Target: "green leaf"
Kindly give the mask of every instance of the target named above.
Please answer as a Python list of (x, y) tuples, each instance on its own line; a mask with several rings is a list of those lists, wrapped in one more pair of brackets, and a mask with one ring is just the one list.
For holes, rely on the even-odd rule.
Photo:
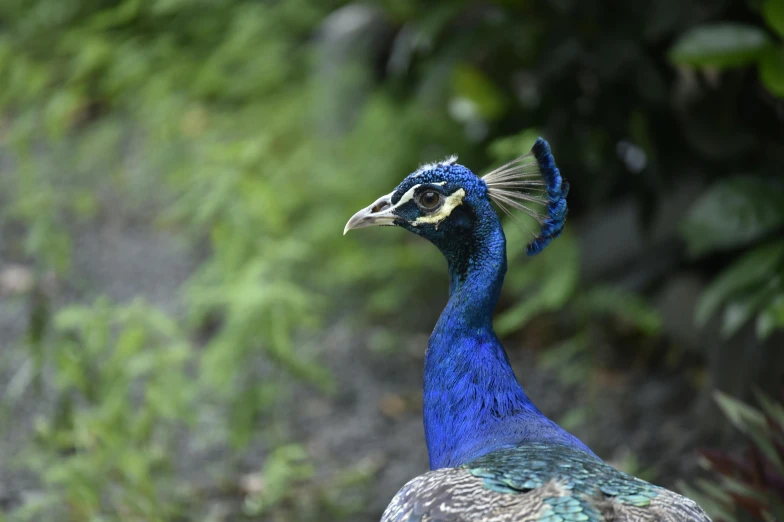
[(713, 397), (719, 407), (731, 423), (739, 430), (744, 433), (749, 434), (751, 430), (757, 430), (764, 429), (766, 425), (765, 417), (759, 410), (718, 390), (714, 390)]
[(749, 499), (753, 499), (759, 502), (766, 502), (766, 498), (765, 493), (748, 484), (736, 479), (725, 480), (722, 488), (728, 493), (736, 497), (741, 497)]
[(642, 298), (632, 293), (617, 288), (607, 287), (599, 287), (581, 296), (577, 305), (586, 312), (591, 314), (604, 313), (620, 319), (634, 326), (643, 333), (650, 335), (657, 335), (661, 329), (661, 320), (658, 313)]
[(683, 34), (670, 50), (669, 55), (670, 60), (677, 65), (683, 65), (697, 67), (712, 67), (721, 69), (741, 66), (753, 63), (757, 60), (761, 53), (769, 44), (769, 38), (763, 30), (755, 26), (740, 24), (721, 23), (701, 26), (692, 29)]
[(277, 448), (270, 454), (259, 477), (265, 486), (251, 493), (246, 499), (245, 506), (245, 511), (254, 516), (258, 515), (270, 509), (283, 500), (295, 495), (299, 484), (313, 476), (315, 469), (311, 462), (311, 457), (302, 446), (295, 444), (288, 444)]
[(542, 292), (528, 298), (522, 299), (514, 306), (502, 313), (498, 315), (494, 322), (494, 326), (496, 331), (499, 336), (503, 337), (523, 327), (533, 318), (545, 311), (549, 310), (546, 299)]
[(720, 408), (734, 426), (752, 439), (760, 451), (775, 465), (780, 468), (784, 468), (784, 464), (773, 443), (774, 436), (769, 427), (767, 420), (761, 411), (716, 389), (713, 394), (715, 400)]
[(695, 318), (698, 325), (703, 326), (718, 309), (721, 305), (748, 288), (763, 284), (784, 260), (784, 242), (779, 241), (758, 247), (747, 253), (725, 270), (721, 274), (702, 294), (696, 307)]
[(767, 25), (776, 31), (780, 37), (784, 38), (784, 0), (766, 0), (762, 7), (763, 16)]
[(759, 75), (761, 80), (767, 89), (774, 95), (778, 97), (784, 97), (784, 45), (779, 47), (768, 49), (762, 55), (759, 64)]
[(784, 291), (771, 299), (767, 305), (758, 316), (756, 328), (757, 336), (761, 339), (765, 339), (775, 330), (779, 328), (784, 328)]
[[(510, 274), (507, 291), (523, 295), (516, 304), (498, 315), (494, 322), (496, 333), (503, 336), (523, 327), (534, 317), (542, 313), (558, 309), (566, 305), (578, 286), (579, 280), (579, 250), (573, 237), (568, 231), (549, 247), (546, 253), (537, 257), (518, 272)], [(525, 243), (519, 236), (510, 246), (508, 254), (510, 259), (514, 259), (524, 247)], [(514, 227), (509, 228), (509, 237), (526, 234)], [(555, 264), (552, 260), (559, 260)]]
[(720, 485), (708, 481), (704, 479), (698, 479), (697, 482), (701, 489), (705, 491), (712, 497), (718, 500), (723, 503), (731, 505), (732, 503), (732, 498), (728, 492), (723, 489)]
[(725, 337), (730, 337), (739, 329), (757, 312), (769, 301), (776, 292), (776, 288), (770, 284), (766, 285), (729, 302), (725, 308), (724, 319), (721, 331)]
[(775, 401), (759, 390), (754, 390), (754, 394), (763, 412), (775, 422), (784, 427), (784, 403)]
[(697, 257), (713, 251), (735, 248), (752, 242), (784, 224), (784, 187), (776, 181), (750, 176), (739, 176), (715, 183), (692, 207), (681, 227), (681, 232), (687, 243), (691, 255)]
[(590, 344), (587, 334), (578, 334), (543, 352), (539, 358), (539, 362), (543, 368), (549, 369), (557, 373), (559, 380), (568, 385), (572, 385), (589, 380), (593, 367), (587, 357)]

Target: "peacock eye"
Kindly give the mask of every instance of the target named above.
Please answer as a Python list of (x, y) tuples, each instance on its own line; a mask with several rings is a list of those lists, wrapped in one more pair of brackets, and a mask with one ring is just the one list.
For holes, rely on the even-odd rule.
[(435, 191), (425, 191), (419, 195), (417, 200), (419, 205), (423, 208), (427, 210), (432, 210), (438, 207), (441, 203), (442, 197), (440, 193)]

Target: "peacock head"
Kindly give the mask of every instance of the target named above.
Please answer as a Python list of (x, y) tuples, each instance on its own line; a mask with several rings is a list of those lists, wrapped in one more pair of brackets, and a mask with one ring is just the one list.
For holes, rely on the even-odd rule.
[(513, 217), (512, 210), (519, 210), (536, 220), (539, 224), (540, 231), (527, 247), (528, 255), (535, 255), (563, 231), (567, 211), (566, 200), (569, 184), (562, 180), (546, 141), (539, 137), (529, 153), (480, 177), (464, 166), (457, 163), (455, 155), (440, 162), (425, 165), (409, 175), (390, 193), (379, 198), (372, 204), (356, 213), (346, 224), (344, 231), (371, 226), (400, 226), (431, 241), (441, 248), (446, 244), (462, 242), (479, 227), (486, 225), (487, 215), (496, 218), (490, 201), (495, 202), (503, 211)]

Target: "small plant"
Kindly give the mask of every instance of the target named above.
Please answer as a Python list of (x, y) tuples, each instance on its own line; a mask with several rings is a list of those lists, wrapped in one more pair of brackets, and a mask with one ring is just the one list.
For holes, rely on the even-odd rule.
[(15, 514), (21, 520), (54, 517), (60, 520), (170, 520), (181, 508), (179, 492), (173, 486), (175, 458), (179, 445), (179, 429), (191, 423), (197, 385), (188, 377), (187, 366), (191, 356), (190, 346), (174, 322), (163, 313), (142, 302), (117, 307), (102, 299), (91, 306), (71, 306), (61, 309), (54, 317), (51, 342), (47, 344), (44, 370), (49, 376), (57, 399), (51, 412), (37, 416), (34, 442), (21, 456), (25, 465), (37, 473), (46, 487), (45, 491)]
[(763, 521), (772, 522), (784, 519), (784, 404), (776, 402), (761, 394), (757, 394), (759, 409), (748, 405), (717, 390), (714, 397), (719, 406), (731, 423), (747, 437), (748, 449), (744, 455), (712, 449), (701, 450), (702, 465), (717, 475), (716, 481), (702, 480), (698, 482), (698, 488), (689, 492), (713, 517), (715, 521), (730, 522)]

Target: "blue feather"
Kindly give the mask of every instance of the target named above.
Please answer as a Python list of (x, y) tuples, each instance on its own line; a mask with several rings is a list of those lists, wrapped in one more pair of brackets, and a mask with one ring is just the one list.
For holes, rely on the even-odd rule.
[(547, 141), (539, 137), (533, 146), (532, 151), (537, 161), (541, 173), (546, 185), (546, 191), (549, 202), (547, 206), (548, 219), (544, 221), (540, 234), (527, 247), (526, 251), (529, 256), (536, 255), (549, 245), (551, 241), (559, 236), (563, 230), (568, 211), (566, 197), (569, 190), (569, 183), (563, 180), (556, 164), (549, 145)]

